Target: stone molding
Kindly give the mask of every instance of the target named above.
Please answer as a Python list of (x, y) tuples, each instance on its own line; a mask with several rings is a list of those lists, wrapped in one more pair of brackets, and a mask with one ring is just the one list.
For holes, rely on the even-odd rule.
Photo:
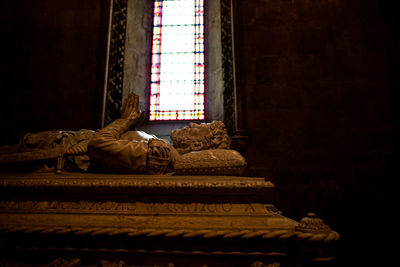
[[(283, 216), (271, 205), (265, 205), (263, 201), (266, 191), (273, 189), (273, 184), (262, 178), (223, 176), (127, 175), (66, 173), (58, 175), (50, 173), (0, 175), (0, 238), (7, 249), (13, 252), (35, 250), (46, 253), (56, 248), (57, 253), (67, 251), (73, 255), (89, 254), (93, 252), (111, 255), (122, 252), (135, 257), (157, 255), (164, 257), (174, 255), (191, 256), (201, 255), (213, 257), (217, 255), (228, 256), (243, 256), (251, 259), (255, 266), (263, 266), (260, 256), (265, 257), (267, 263), (279, 258), (286, 260), (291, 257), (291, 253), (305, 253), (309, 256), (331, 257), (329, 248), (341, 237), (334, 231), (303, 232), (299, 223)], [(56, 259), (55, 265), (72, 266), (80, 263), (74, 258)], [(287, 247), (297, 249), (294, 252)]]
[(163, 202), (147, 202), (133, 201), (129, 202), (113, 201), (89, 201), (85, 200), (65, 201), (54, 200), (4, 201), (0, 201), (0, 212), (9, 214), (13, 213), (22, 214), (20, 213), (35, 214), (59, 214), (104, 215), (126, 215), (131, 216), (135, 215), (144, 216), (162, 216), (174, 215), (189, 216), (209, 215), (218, 216), (232, 216), (255, 215), (271, 215), (261, 203), (248, 203), (242, 204), (226, 202), (220, 203), (209, 203), (199, 202), (185, 203)]
[[(79, 258), (66, 259), (64, 258), (57, 258), (51, 262), (48, 266), (51, 267), (77, 267), (82, 266), (82, 260)], [(107, 260), (100, 258), (99, 263), (93, 266), (106, 267), (144, 267), (143, 265), (139, 266), (135, 265), (128, 265), (124, 260), (118, 259), (111, 260)], [(259, 261), (255, 261), (248, 267), (279, 267), (281, 266), (279, 262), (275, 262), (268, 264), (263, 263), (265, 262)], [(146, 267), (159, 267), (164, 266), (169, 267), (173, 267), (177, 266), (172, 262), (166, 261), (160, 265), (160, 263), (156, 264), (146, 265)], [(184, 254), (177, 251), (173, 254)], [(263, 253), (263, 256), (270, 255), (267, 253)], [(220, 253), (210, 253), (214, 255), (218, 255)], [(207, 267), (207, 264), (203, 264), (202, 267)], [(162, 251), (163, 253), (167, 253), (167, 251)], [(107, 252), (106, 250), (102, 250), (103, 252)], [(232, 253), (224, 253), (227, 254), (234, 254)], [(195, 253), (199, 255), (199, 252)], [(243, 253), (240, 254), (243, 255)]]
[(219, 238), (230, 239), (234, 238), (249, 239), (280, 239), (287, 240), (291, 239), (300, 240), (304, 240), (314, 242), (324, 242), (326, 243), (339, 240), (340, 236), (337, 232), (331, 231), (324, 233), (306, 233), (297, 231), (277, 229), (256, 231), (248, 230), (220, 230), (200, 229), (196, 230), (190, 229), (171, 229), (167, 228), (163, 229), (146, 229), (124, 228), (102, 227), (69, 227), (61, 226), (57, 227), (39, 226), (6, 226), (2, 225), (0, 228), (0, 232), (10, 233), (41, 234), (48, 234), (52, 233), (61, 235), (62, 234), (89, 235), (93, 236), (104, 235), (111, 236), (122, 235), (128, 237), (147, 236), (145, 237), (186, 238), (203, 238), (207, 239), (212, 238)]
[[(50, 173), (42, 174), (38, 173), (36, 174), (13, 174), (0, 176), (0, 190), (16, 189), (20, 190), (41, 191), (46, 192), (54, 190), (58, 192), (78, 192), (86, 190), (86, 192), (132, 193), (147, 193), (151, 192), (158, 193), (162, 192), (175, 193), (187, 193), (216, 194), (220, 195), (229, 192), (237, 194), (247, 194), (264, 193), (273, 189), (274, 185), (269, 181), (265, 181), (264, 178), (250, 178), (230, 176), (179, 176), (157, 175), (137, 175), (95, 174), (65, 173), (58, 175)], [(89, 189), (94, 191), (87, 191)]]

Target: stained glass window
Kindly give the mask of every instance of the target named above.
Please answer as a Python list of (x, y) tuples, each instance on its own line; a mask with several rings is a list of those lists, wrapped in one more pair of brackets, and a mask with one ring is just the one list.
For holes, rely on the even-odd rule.
[(205, 73), (204, 56), (204, 0), (154, 0), (153, 32), (150, 87), (150, 110), (149, 118), (151, 121), (164, 120), (203, 120), (205, 116), (204, 94), (205, 90), (204, 73)]

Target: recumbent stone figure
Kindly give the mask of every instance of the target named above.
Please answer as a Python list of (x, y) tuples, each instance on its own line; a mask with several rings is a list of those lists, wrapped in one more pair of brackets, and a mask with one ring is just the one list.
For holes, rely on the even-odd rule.
[(121, 117), (100, 130), (95, 132), (90, 130), (70, 131), (52, 131), (26, 134), (21, 140), (18, 145), (12, 148), (3, 149), (10, 153), (0, 155), (0, 163), (10, 162), (13, 157), (21, 161), (27, 161), (40, 158), (40, 156), (49, 153), (57, 147), (62, 149), (63, 153), (62, 157), (66, 159), (65, 164), (65, 169), (71, 171), (88, 171), (122, 173), (138, 173), (157, 174), (166, 173), (189, 174), (237, 175), (242, 173), (246, 165), (245, 159), (236, 151), (229, 149), (230, 142), (224, 124), (219, 121), (198, 124), (192, 123), (188, 126), (171, 132), (172, 145), (167, 141), (141, 131), (133, 130), (142, 117), (142, 113), (139, 109), (139, 100), (137, 95), (130, 94), (123, 104)]

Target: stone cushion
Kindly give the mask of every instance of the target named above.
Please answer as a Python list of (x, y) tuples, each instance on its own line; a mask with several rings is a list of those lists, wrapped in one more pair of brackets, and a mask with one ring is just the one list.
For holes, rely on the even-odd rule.
[(246, 162), (245, 158), (241, 155), (237, 151), (229, 149), (209, 149), (211, 150), (194, 151), (180, 156), (175, 162), (174, 167), (176, 174), (195, 175), (238, 175), (242, 174), (246, 166)]

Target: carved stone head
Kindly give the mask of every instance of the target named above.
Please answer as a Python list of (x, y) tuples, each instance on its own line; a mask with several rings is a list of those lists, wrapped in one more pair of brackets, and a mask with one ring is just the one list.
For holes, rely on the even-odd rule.
[(230, 143), (224, 123), (220, 121), (214, 121), (211, 123), (203, 123), (199, 124), (193, 123), (179, 130), (173, 130), (171, 133), (171, 139), (175, 148), (180, 154), (184, 154), (192, 151), (196, 151), (210, 149), (229, 149)]

